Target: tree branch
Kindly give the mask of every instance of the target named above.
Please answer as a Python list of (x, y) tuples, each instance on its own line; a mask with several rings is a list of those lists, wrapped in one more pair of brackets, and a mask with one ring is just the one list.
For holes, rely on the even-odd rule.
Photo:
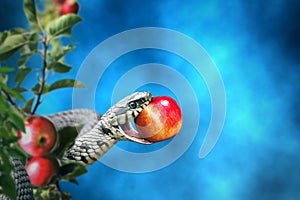
[(45, 75), (47, 64), (47, 51), (48, 47), (47, 40), (47, 36), (48, 35), (44, 34), (42, 43), (43, 47), (42, 58), (43, 56), (43, 64), (42, 73), (42, 77), (39, 90), (37, 95), (37, 99), (34, 107), (31, 113), (31, 115), (34, 115), (38, 107), (41, 103), (41, 97), (44, 89), (45, 83)]

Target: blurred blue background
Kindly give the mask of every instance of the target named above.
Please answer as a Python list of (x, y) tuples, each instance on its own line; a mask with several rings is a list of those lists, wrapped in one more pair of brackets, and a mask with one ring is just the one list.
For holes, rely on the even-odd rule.
[[(298, 199), (300, 195), (300, 175), (299, 171), (300, 159), (300, 113), (299, 107), (300, 41), (300, 1), (294, 0), (236, 1), (222, 1), (218, 0), (206, 1), (195, 0), (185, 1), (144, 1), (132, 0), (128, 1), (114, 0), (107, 1), (95, 0), (81, 1), (79, 15), (84, 19), (74, 30), (73, 35), (77, 48), (67, 56), (66, 62), (74, 67), (67, 77), (75, 78), (78, 69), (91, 50), (102, 41), (115, 34), (129, 29), (148, 26), (169, 28), (186, 34), (204, 47), (217, 66), (224, 81), (227, 97), (227, 106), (226, 121), (221, 137), (212, 152), (205, 159), (199, 159), (198, 155), (210, 117), (209, 95), (200, 76), (196, 76), (181, 59), (177, 62), (177, 56), (158, 51), (134, 52), (120, 58), (105, 72), (106, 76), (100, 80), (97, 92), (97, 110), (102, 113), (110, 106), (109, 95), (119, 77), (133, 67), (144, 63), (155, 62), (166, 64), (182, 70), (190, 81), (194, 89), (199, 92), (198, 96), (201, 113), (201, 120), (199, 130), (193, 143), (181, 157), (169, 166), (157, 171), (139, 174), (122, 172), (108, 167), (99, 162), (88, 168), (89, 172), (79, 178), (79, 185), (62, 183), (63, 190), (71, 192), (74, 199), (223, 199)], [(22, 8), (22, 1), (1, 0), (0, 15), (0, 25), (1, 31), (17, 26), (26, 27), (27, 23)], [(67, 89), (54, 92), (46, 97), (38, 112), (43, 115), (72, 108), (72, 90)], [(152, 151), (151, 147), (126, 142), (118, 145), (137, 152)], [(150, 86), (156, 96), (168, 90), (156, 85)], [(24, 84), (31, 84), (30, 79)]]

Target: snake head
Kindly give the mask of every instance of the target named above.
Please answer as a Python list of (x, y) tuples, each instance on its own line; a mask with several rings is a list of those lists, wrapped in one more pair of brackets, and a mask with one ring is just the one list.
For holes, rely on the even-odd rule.
[(146, 140), (140, 137), (138, 132), (132, 127), (131, 121), (136, 118), (143, 109), (151, 102), (152, 98), (152, 94), (149, 92), (136, 92), (124, 98), (114, 105), (103, 115), (102, 119), (114, 129), (117, 131), (120, 136), (120, 138), (125, 139), (139, 143), (146, 144), (152, 144), (152, 142)]

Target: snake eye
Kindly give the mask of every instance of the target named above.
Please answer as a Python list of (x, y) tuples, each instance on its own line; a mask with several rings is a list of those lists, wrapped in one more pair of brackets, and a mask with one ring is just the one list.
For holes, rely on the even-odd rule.
[(131, 109), (135, 109), (137, 107), (137, 103), (135, 102), (131, 102), (130, 101), (129, 106)]

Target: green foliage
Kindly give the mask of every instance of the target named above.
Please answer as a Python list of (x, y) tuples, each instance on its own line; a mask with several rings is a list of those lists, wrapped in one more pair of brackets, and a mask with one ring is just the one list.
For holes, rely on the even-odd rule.
[(58, 146), (53, 153), (59, 158), (62, 158), (63, 155), (66, 150), (73, 145), (74, 141), (78, 134), (78, 127), (66, 127), (61, 130), (60, 129), (59, 136), (60, 134), (59, 140), (59, 144)]
[(28, 74), (30, 71), (31, 73), (31, 68), (27, 68), (23, 67), (25, 68), (21, 68), (18, 72), (15, 78), (15, 82), (17, 85), (19, 87), (25, 78)]
[(53, 21), (54, 22), (49, 23), (49, 26), (45, 29), (49, 32), (50, 38), (53, 38), (61, 35), (65, 35), (70, 36), (71, 34), (71, 30), (74, 25), (81, 21), (81, 18), (75, 14), (67, 14), (69, 15), (64, 15)]
[(0, 105), (1, 109), (0, 114), (0, 135), (1, 133), (0, 141), (0, 145), (1, 149), (0, 154), (0, 193), (8, 196), (12, 199), (16, 199), (15, 187), (16, 189), (15, 183), (11, 176), (14, 168), (9, 160), (9, 156), (13, 156), (22, 158), (22, 151), (18, 151), (16, 148), (12, 148), (12, 144), (16, 143), (17, 139), (16, 134), (17, 129), (24, 130), (24, 117), (15, 107), (9, 106), (9, 103), (5, 101), (6, 97), (0, 92)]
[(8, 96), (9, 94), (10, 96), (18, 99), (24, 102), (26, 101), (22, 95), (17, 91), (16, 90), (9, 87), (4, 83), (2, 82), (0, 82), (0, 88), (1, 90), (6, 92)]
[(57, 44), (57, 40), (53, 40), (51, 44), (52, 44), (53, 49), (47, 52), (48, 61), (47, 65), (47, 69), (56, 71), (54, 69), (58, 62), (59, 63), (63, 63), (63, 57), (72, 50), (74, 49), (74, 46), (70, 45), (69, 45), (62, 47), (61, 45)]
[[(61, 180), (73, 182), (73, 183), (78, 184), (76, 177), (81, 175), (87, 172), (86, 168), (83, 164), (73, 161), (63, 161), (61, 166), (59, 175)], [(74, 141), (78, 134), (78, 130), (82, 127), (66, 127), (59, 132), (60, 137), (60, 141), (59, 145), (53, 153), (59, 158), (62, 158), (63, 155), (66, 150), (74, 144)]]
[(23, 46), (29, 42), (26, 37), (22, 34), (17, 34), (15, 35), (7, 36), (3, 42), (1, 43), (0, 48), (0, 61), (2, 61), (6, 60), (15, 53)]
[(0, 66), (0, 73), (5, 73), (14, 71), (15, 69), (11, 67), (2, 66), (1, 68)]
[(68, 79), (64, 79), (57, 81), (52, 84), (49, 88), (49, 92), (57, 89), (64, 88), (72, 87), (75, 88), (84, 88), (84, 85), (80, 82), (76, 80)]
[(12, 199), (16, 199), (16, 192), (15, 194), (16, 187), (14, 183), (14, 181), (11, 175), (13, 171), (12, 169), (13, 169), (12, 165), (9, 160), (8, 154), (6, 151), (6, 149), (2, 149), (2, 151), (0, 151), (0, 179), (1, 181), (0, 194), (4, 194), (8, 196)]
[(46, 82), (43, 87), (43, 89), (41, 83), (36, 84), (32, 89), (32, 92), (37, 95), (40, 94), (47, 94), (49, 90), (49, 86)]
[(15, 127), (17, 129), (23, 132), (25, 132), (25, 128), (24, 125), (25, 119), (23, 114), (19, 112), (16, 108), (11, 106), (12, 107), (9, 107), (7, 111), (8, 111), (8, 119)]
[(87, 172), (87, 171), (86, 167), (82, 164), (74, 161), (68, 161), (63, 164), (60, 170), (61, 180), (63, 180), (73, 182), (73, 183), (78, 184), (76, 177), (81, 175)]
[[(34, 115), (41, 103), (41, 97), (57, 89), (72, 88), (84, 88), (83, 84), (77, 80), (60, 78), (55, 81), (47, 80), (48, 74), (53, 73), (57, 75), (68, 73), (73, 67), (65, 63), (65, 55), (75, 48), (70, 44), (63, 46), (61, 40), (62, 37), (70, 37), (74, 26), (81, 21), (81, 18), (75, 14), (71, 14), (60, 16), (57, 8), (52, 1), (39, 1), (45, 7), (39, 10), (34, 0), (24, 0), (24, 12), (29, 24), (28, 30), (20, 28), (15, 28), (0, 32), (0, 150), (0, 194), (4, 194), (12, 199), (16, 199), (15, 187), (15, 183), (11, 176), (14, 169), (9, 160), (11, 156), (18, 158), (25, 164), (30, 157), (17, 143), (18, 138), (17, 133), (18, 130), (25, 132), (25, 118), (29, 115)], [(61, 161), (61, 169), (56, 181), (62, 180), (77, 183), (76, 177), (81, 175), (87, 171), (81, 163)], [(65, 192), (61, 192), (57, 182), (46, 187), (34, 189), (34, 194), (36, 199), (71, 199), (71, 195)], [(53, 154), (59, 159), (61, 159), (65, 151), (72, 145), (77, 134), (77, 128), (70, 128), (60, 131), (60, 142)], [(23, 82), (33, 73), (38, 76), (37, 82), (31, 86), (24, 86)], [(27, 62), (33, 55), (39, 55), (41, 61), (34, 64), (36, 66), (28, 66)], [(19, 57), (14, 66), (7, 66), (4, 62), (16, 55)], [(26, 95), (22, 94), (26, 91)]]
[(31, 30), (35, 30), (39, 31), (40, 29), (38, 23), (38, 18), (36, 9), (35, 2), (34, 0), (24, 0), (24, 11), (27, 18), (29, 22)]
[(53, 185), (50, 185), (46, 188), (35, 188), (34, 190), (34, 194), (35, 200), (53, 200), (62, 199), (67, 200), (71, 199), (71, 195), (70, 194), (66, 192), (62, 192), (58, 190), (56, 185), (52, 184)]
[(67, 65), (64, 63), (60, 62), (56, 62), (56, 64), (53, 64), (52, 70), (57, 73), (65, 73), (69, 72), (72, 68), (71, 66)]

